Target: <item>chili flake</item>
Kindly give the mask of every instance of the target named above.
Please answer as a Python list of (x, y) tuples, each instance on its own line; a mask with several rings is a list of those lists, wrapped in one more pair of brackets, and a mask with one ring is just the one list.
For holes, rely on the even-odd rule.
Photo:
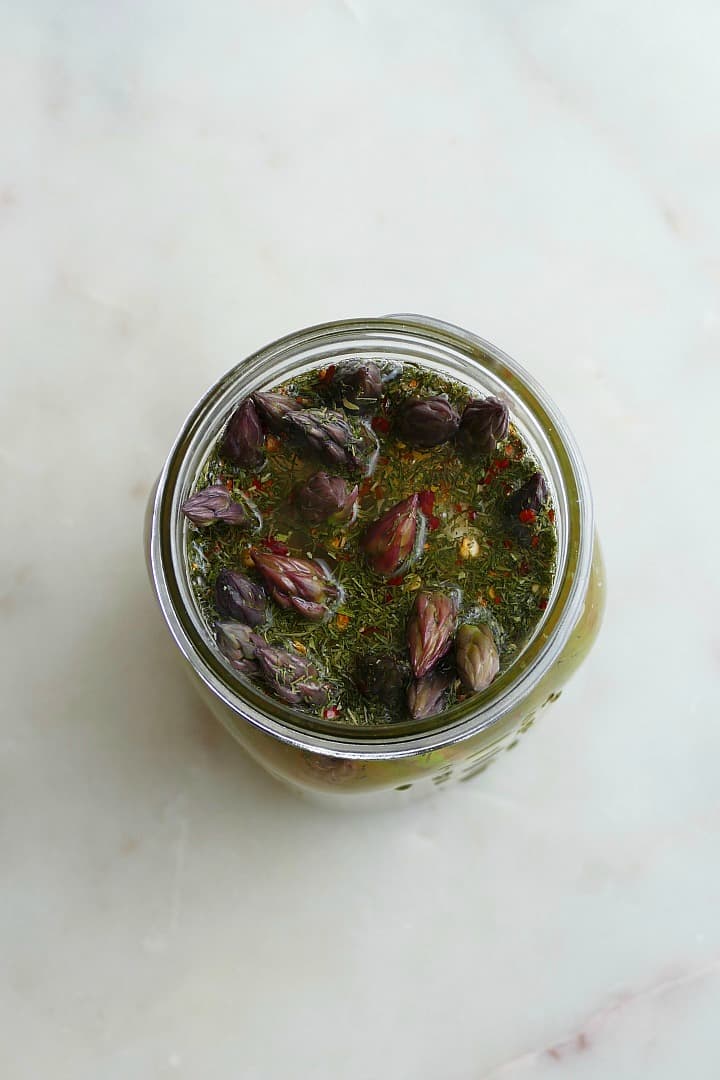
[(422, 512), (427, 516), (432, 515), (435, 501), (435, 493), (429, 489), (419, 492), (419, 505)]
[(331, 384), (336, 371), (336, 365), (329, 365), (327, 368), (323, 369), (319, 372), (317, 377), (320, 384), (324, 386)]

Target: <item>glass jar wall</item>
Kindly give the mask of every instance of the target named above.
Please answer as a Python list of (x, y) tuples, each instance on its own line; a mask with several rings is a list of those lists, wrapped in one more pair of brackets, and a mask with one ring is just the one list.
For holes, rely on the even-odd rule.
[[(585, 471), (569, 430), (554, 405), (528, 373), (494, 346), (461, 329), (418, 316), (335, 322), (303, 330), (269, 345), (232, 369), (200, 401), (187, 420), (167, 460), (148, 509), (146, 544), (152, 582), (168, 627), (189, 665), (190, 676), (214, 713), (262, 765), (276, 777), (301, 789), (338, 794), (356, 794), (384, 789), (406, 792), (478, 776), (501, 751), (511, 748), (559, 695), (567, 679), (587, 655), (598, 631), (602, 614), (604, 584), (601, 557), (595, 536), (591, 496)], [(269, 697), (258, 687), (237, 678), (218, 653), (190, 584), (186, 558), (187, 523), (180, 511), (233, 407), (251, 392), (274, 387), (303, 372), (347, 360), (368, 359), (416, 363), (468, 387), (474, 394), (499, 396), (508, 404), (513, 422), (549, 481), (555, 510), (558, 543), (557, 570), (546, 610), (521, 654), (485, 691), (425, 721), (404, 720), (363, 730), (330, 723)]]

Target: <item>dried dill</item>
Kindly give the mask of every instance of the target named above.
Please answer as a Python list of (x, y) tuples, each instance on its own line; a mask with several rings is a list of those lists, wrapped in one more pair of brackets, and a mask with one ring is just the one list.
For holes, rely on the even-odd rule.
[[(409, 446), (398, 437), (394, 417), (406, 398), (445, 394), (459, 414), (471, 396), (466, 388), (416, 365), (404, 364), (401, 368), (377, 362), (385, 377), (384, 394), (374, 415), (363, 420), (380, 445), (370, 476), (342, 463), (330, 466), (305, 445), (282, 433), (266, 434), (263, 462), (251, 470), (227, 461), (216, 446), (196, 484), (196, 490), (220, 484), (245, 508), (257, 527), (252, 532), (221, 521), (203, 528), (189, 527), (187, 555), (192, 585), (210, 627), (215, 622), (214, 583), (221, 569), (234, 569), (257, 579), (250, 552), (251, 546), (325, 564), (344, 591), (342, 602), (325, 622), (306, 621), (294, 610), (272, 605), (272, 621), (261, 632), (268, 643), (293, 650), (313, 661), (333, 686), (332, 700), (324, 715), (350, 725), (372, 725), (398, 719), (398, 710), (362, 696), (356, 682), (357, 657), (384, 656), (406, 663), (406, 624), (419, 589), (456, 588), (460, 593), (459, 623), (486, 624), (492, 632), (503, 671), (514, 661), (542, 615), (552, 585), (556, 555), (554, 512), (549, 499), (537, 512), (508, 515), (508, 497), (538, 472), (538, 465), (512, 423), (492, 453), (472, 459), (460, 452), (454, 440), (426, 449)], [(368, 526), (390, 508), (416, 492), (426, 527), (422, 550), (407, 571), (387, 580), (372, 572), (358, 546)], [(293, 495), (319, 468), (359, 485), (357, 515), (354, 522), (309, 524), (294, 504)], [(272, 391), (291, 396), (304, 410), (344, 410), (350, 425), (357, 423), (352, 401), (332, 399), (338, 381), (333, 371), (311, 372)], [(459, 684), (453, 679), (446, 703), (455, 700)]]

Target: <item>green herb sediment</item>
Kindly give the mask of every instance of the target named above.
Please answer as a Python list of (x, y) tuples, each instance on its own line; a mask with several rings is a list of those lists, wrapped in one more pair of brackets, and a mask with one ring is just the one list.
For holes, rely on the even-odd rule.
[[(410, 395), (447, 394), (460, 411), (470, 396), (465, 388), (408, 363), (387, 385), (383, 409), (374, 425), (381, 445), (373, 475), (359, 480), (361, 494), (357, 519), (351, 526), (324, 524), (309, 528), (294, 511), (291, 492), (318, 469), (340, 473), (283, 437), (267, 436), (266, 461), (259, 471), (246, 471), (223, 460), (215, 449), (197, 480), (196, 489), (218, 482), (231, 486), (235, 497), (251, 502), (262, 517), (262, 526), (253, 534), (222, 523), (188, 532), (188, 562), (193, 586), (209, 626), (216, 620), (212, 587), (221, 568), (235, 569), (256, 577), (247, 550), (270, 539), (285, 546), (291, 555), (325, 561), (344, 591), (343, 601), (326, 623), (310, 623), (296, 613), (273, 605), (272, 622), (261, 631), (269, 642), (301, 650), (314, 660), (337, 690), (332, 701), (341, 723), (371, 725), (398, 718), (381, 706), (362, 697), (353, 680), (356, 657), (363, 652), (405, 654), (405, 625), (419, 587), (452, 586), (462, 591), (460, 622), (486, 622), (492, 630), (504, 670), (512, 663), (539, 620), (553, 581), (556, 552), (556, 533), (549, 502), (529, 525), (507, 517), (506, 496), (539, 469), (514, 427), (491, 455), (471, 462), (459, 454), (453, 441), (424, 451), (407, 446), (384, 428), (400, 401)], [(363, 533), (384, 511), (415, 492), (432, 492), (434, 500), (421, 555), (399, 579), (391, 578), (392, 584), (370, 571), (357, 545)], [(297, 396), (306, 408), (327, 404), (316, 371), (276, 389)]]

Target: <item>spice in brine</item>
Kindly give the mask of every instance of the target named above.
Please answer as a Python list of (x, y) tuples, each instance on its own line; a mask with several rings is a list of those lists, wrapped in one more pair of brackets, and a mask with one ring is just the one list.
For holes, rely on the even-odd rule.
[(187, 552), (191, 584), (223, 657), (240, 679), (248, 677), (281, 701), (340, 725), (374, 725), (437, 716), (457, 701), (485, 691), (517, 658), (543, 616), (554, 580), (557, 540), (549, 486), (502, 400), (474, 396), (462, 385), (416, 365), (362, 359), (311, 371), (238, 402), (185, 503)]

